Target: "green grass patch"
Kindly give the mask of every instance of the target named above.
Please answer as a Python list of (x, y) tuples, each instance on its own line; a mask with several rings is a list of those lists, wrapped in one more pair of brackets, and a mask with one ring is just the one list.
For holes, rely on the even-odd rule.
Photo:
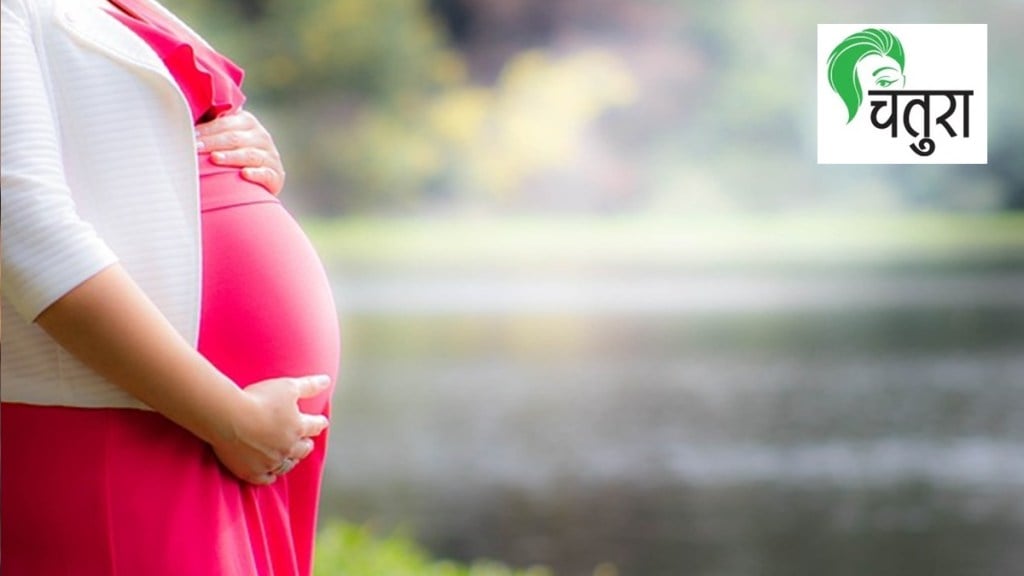
[(906, 214), (863, 216), (817, 215), (730, 216), (675, 218), (646, 216), (547, 218), (538, 217), (433, 219), (429, 218), (388, 219), (384, 218), (307, 219), (302, 222), (328, 266), (488, 266), (509, 267), (582, 266), (751, 265), (969, 261), (973, 259), (1022, 260), (1024, 256), (1024, 213), (984, 215)]
[(407, 536), (397, 533), (382, 537), (374, 534), (369, 527), (338, 522), (327, 526), (318, 537), (314, 576), (365, 576), (369, 575), (392, 576), (552, 576), (547, 568), (537, 567), (521, 570), (513, 569), (496, 562), (488, 561), (478, 561), (468, 564), (432, 558), (426, 550)]

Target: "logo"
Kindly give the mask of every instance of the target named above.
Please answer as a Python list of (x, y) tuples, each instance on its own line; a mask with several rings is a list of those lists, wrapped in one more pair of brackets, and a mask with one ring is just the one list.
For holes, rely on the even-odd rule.
[(818, 162), (823, 164), (987, 164), (987, 25), (818, 25)]

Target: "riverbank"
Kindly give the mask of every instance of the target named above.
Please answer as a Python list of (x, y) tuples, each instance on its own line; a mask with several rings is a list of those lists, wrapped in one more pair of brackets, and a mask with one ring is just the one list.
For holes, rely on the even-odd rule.
[(598, 565), (641, 576), (688, 574), (887, 576), (1004, 574), (1021, 563), (1023, 460), (1020, 453), (1024, 389), (1024, 220), (1019, 216), (932, 216), (844, 219), (780, 217), (729, 222), (611, 219), (463, 221), (349, 220), (311, 225), (335, 286), (345, 344), (341, 382), (336, 397), (322, 511), (325, 522), (338, 518), (385, 527), (404, 526), (440, 558), (494, 558), (513, 566), (545, 565), (560, 576), (590, 576)]
[(606, 217), (410, 218), (385, 218), (303, 219), (303, 224), (328, 267), (489, 267), (542, 269), (556, 267), (663, 267), (727, 268), (734, 267), (943, 265), (952, 262), (982, 266), (1024, 260), (1024, 213), (972, 215), (944, 214), (835, 215), (810, 214), (751, 216), (671, 217), (648, 215)]

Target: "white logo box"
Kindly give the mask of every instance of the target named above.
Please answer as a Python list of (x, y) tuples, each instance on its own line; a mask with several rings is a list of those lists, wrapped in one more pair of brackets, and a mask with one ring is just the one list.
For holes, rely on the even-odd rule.
[[(987, 24), (819, 24), (817, 32), (817, 115), (819, 164), (987, 164), (987, 111), (988, 103)], [(922, 156), (911, 150), (910, 145), (921, 140), (923, 134), (915, 137), (905, 131), (902, 112), (913, 95), (898, 95), (898, 136), (892, 139), (890, 129), (876, 128), (871, 121), (873, 100), (888, 99), (888, 96), (869, 96), (868, 91), (882, 89), (874, 86), (862, 86), (864, 99), (854, 119), (847, 125), (848, 112), (841, 98), (829, 85), (827, 64), (829, 56), (835, 47), (850, 35), (871, 28), (888, 30), (901, 41), (905, 56), (904, 70), (905, 84), (899, 91), (972, 90), (969, 102), (969, 138), (963, 138), (961, 109), (957, 110), (948, 122), (958, 135), (952, 138), (936, 120), (949, 107), (946, 96), (931, 96), (930, 136), (935, 145), (933, 154)], [(911, 124), (920, 133), (923, 126), (923, 113), (918, 106), (910, 115)], [(879, 111), (879, 120), (883, 122), (891, 111), (889, 107)], [(957, 97), (957, 105), (962, 108), (964, 97)]]

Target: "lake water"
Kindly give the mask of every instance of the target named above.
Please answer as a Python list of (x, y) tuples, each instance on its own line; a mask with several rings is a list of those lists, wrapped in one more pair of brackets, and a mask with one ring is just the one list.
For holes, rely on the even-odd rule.
[(517, 565), (546, 564), (562, 575), (625, 575), (992, 576), (1024, 572), (1024, 266), (978, 268), (619, 271), (533, 274), (486, 271), (334, 273), (345, 342), (342, 389), (337, 393), (323, 515), (406, 527), (439, 555), (463, 559), (486, 556)]

